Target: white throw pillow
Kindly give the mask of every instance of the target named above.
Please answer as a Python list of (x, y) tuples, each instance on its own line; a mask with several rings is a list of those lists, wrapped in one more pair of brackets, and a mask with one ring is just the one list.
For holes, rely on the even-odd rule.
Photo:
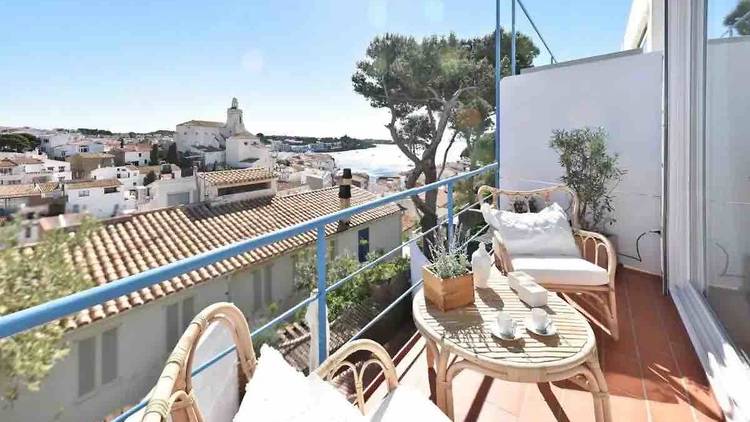
[(246, 392), (238, 411), (234, 418), (234, 422), (251, 422), (255, 421), (274, 422), (295, 422), (299, 421), (312, 422), (363, 422), (366, 418), (331, 385), (315, 374), (305, 378), (303, 374), (290, 366), (278, 351), (264, 344), (261, 348), (260, 357), (254, 375), (247, 385)]
[(494, 222), (493, 227), (499, 232), (508, 251), (511, 256), (528, 255), (538, 256), (543, 255), (572, 256), (581, 256), (575, 242), (567, 216), (562, 208), (557, 203), (553, 203), (537, 213), (516, 213), (508, 211), (489, 210)]
[(492, 209), (489, 204), (485, 202), (481, 204), (480, 209), (484, 219), (487, 224), (493, 229), (497, 231), (501, 230), (499, 222), (496, 217), (497, 210)]
[(388, 394), (375, 411), (366, 416), (369, 422), (437, 422), (450, 422), (450, 420), (429, 398), (412, 387), (400, 385), (392, 392)]

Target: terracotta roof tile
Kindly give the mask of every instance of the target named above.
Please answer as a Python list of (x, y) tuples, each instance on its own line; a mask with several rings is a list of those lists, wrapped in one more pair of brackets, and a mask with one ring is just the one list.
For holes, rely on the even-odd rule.
[(43, 163), (43, 161), (39, 159), (31, 157), (25, 156), (16, 156), (9, 158), (9, 160), (17, 164), (39, 164)]
[(220, 186), (244, 183), (270, 179), (275, 177), (269, 168), (247, 168), (249, 169), (233, 170), (226, 170), (200, 173), (199, 176), (208, 183), (215, 186)]
[(128, 152), (150, 152), (152, 147), (151, 145), (142, 143), (139, 143), (135, 144), (125, 144), (124, 146), (117, 148), (114, 149), (116, 150), (120, 150)]
[(59, 188), (59, 182), (44, 182), (46, 183), (27, 184), (5, 185), (0, 185), (0, 199), (15, 198), (21, 197), (38, 196), (45, 193), (49, 193)]
[(70, 181), (65, 183), (66, 189), (79, 189), (100, 188), (117, 187), (122, 185), (120, 181), (116, 179), (100, 179), (96, 180)]
[[(337, 186), (324, 189), (280, 197), (266, 197), (219, 205), (198, 204), (161, 209), (114, 220), (97, 230), (84, 245), (72, 253), (73, 259), (93, 286), (104, 284), (244, 239), (251, 238), (337, 211), (339, 206)], [(65, 319), (62, 325), (68, 330), (127, 310), (218, 277), (268, 260), (312, 243), (315, 239), (314, 231), (310, 231), (207, 266), (94, 307)], [(400, 212), (400, 208), (393, 203), (352, 216), (350, 228)], [(352, 206), (377, 199), (374, 194), (352, 186)], [(327, 224), (325, 234), (330, 235), (340, 230), (339, 224)]]
[(226, 123), (220, 122), (209, 121), (195, 120), (189, 120), (191, 121), (184, 122), (177, 125), (178, 126), (192, 126), (213, 127), (224, 127)]

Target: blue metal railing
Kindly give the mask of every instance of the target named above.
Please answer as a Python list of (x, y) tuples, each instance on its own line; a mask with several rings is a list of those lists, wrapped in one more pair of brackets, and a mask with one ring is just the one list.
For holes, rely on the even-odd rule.
[[(476, 206), (479, 202), (468, 204), (454, 214), (451, 208), (452, 201), (449, 196), (447, 216), (434, 227), (421, 233), (414, 238), (402, 243), (374, 260), (367, 262), (355, 271), (327, 287), (318, 285), (318, 291), (324, 293), (303, 300), (281, 314), (251, 332), (251, 336), (254, 340), (257, 335), (282, 322), (302, 307), (319, 300), (348, 281), (361, 272), (378, 264), (390, 257), (396, 252), (434, 231), (443, 225), (447, 223), (448, 229), (452, 231), (453, 219)], [(361, 336), (402, 301), (422, 285), (422, 279), (416, 281), (398, 297), (374, 317), (352, 337), (349, 341), (357, 340)], [(192, 370), (191, 375), (196, 376), (235, 351), (237, 346), (232, 345)], [(148, 402), (148, 396), (112, 421), (115, 422), (122, 422), (145, 407)], [(463, 247), (481, 235), (489, 227), (485, 225), (480, 229), (459, 246)], [(325, 336), (328, 325), (325, 318), (319, 326), (324, 328), (319, 331), (319, 335)], [(319, 344), (323, 344), (323, 350), (328, 351), (325, 347), (325, 338), (319, 340)], [(327, 308), (324, 300), (323, 309)], [(451, 190), (452, 183), (447, 188)], [(492, 165), (483, 168), (491, 167)]]
[[(499, 168), (500, 146), (500, 100), (501, 56), (500, 36), (496, 39), (495, 86), (496, 90), (495, 125), (495, 162), (484, 167), (416, 188), (386, 196), (367, 203), (345, 209), (276, 231), (221, 247), (191, 257), (45, 303), (8, 315), (0, 316), (0, 338), (10, 336), (43, 324), (51, 322), (80, 311), (141, 289), (238, 255), (303, 233), (316, 231), (317, 271), (317, 294), (300, 302), (252, 332), (253, 337), (277, 324), (313, 301), (318, 301), (319, 335), (318, 339), (319, 349), (318, 356), (321, 363), (327, 356), (326, 294), (351, 279), (353, 274), (326, 287), (326, 255), (325, 226), (360, 213), (445, 186), (448, 192), (447, 219), (448, 233), (453, 236), (454, 217), (467, 210), (470, 206), (454, 214), (453, 192), (455, 183), (491, 171), (495, 171), (495, 185), (499, 187), (500, 179)], [(400, 296), (357, 333), (353, 338), (357, 338), (421, 284), (421, 279)], [(230, 347), (194, 369), (192, 374), (197, 375), (234, 351), (235, 347)], [(144, 400), (116, 418), (115, 422), (123, 421), (143, 408), (148, 400)], [(500, 34), (500, 0), (496, 0), (496, 34)], [(531, 20), (523, 4), (518, 0), (526, 16)], [(376, 260), (366, 265), (376, 265), (380, 260)], [(438, 226), (420, 234), (425, 235)], [(541, 36), (532, 21), (535, 31)]]
[[(315, 230), (319, 233), (324, 233), (325, 224), (336, 224), (340, 220), (385, 205), (444, 186), (452, 185), (460, 181), (498, 168), (496, 162), (483, 167), (430, 184), (386, 196), (367, 203), (354, 206), (273, 232), (217, 248), (191, 257), (98, 286), (22, 310), (12, 314), (0, 317), (0, 338), (16, 334), (42, 324), (50, 322), (102, 303), (200, 268), (297, 235)], [(317, 260), (325, 256), (325, 244), (323, 236), (317, 236), (322, 245), (317, 245), (318, 251), (324, 250)], [(324, 279), (325, 272), (318, 271), (318, 278)]]
[[(550, 64), (554, 64), (558, 62), (527, 9), (521, 0), (511, 0), (511, 75), (517, 74), (516, 53), (517, 33), (516, 26), (516, 2), (518, 4), (547, 51), (550, 56)], [(499, 27), (499, 0), (497, 0), (498, 20), (497, 26)]]

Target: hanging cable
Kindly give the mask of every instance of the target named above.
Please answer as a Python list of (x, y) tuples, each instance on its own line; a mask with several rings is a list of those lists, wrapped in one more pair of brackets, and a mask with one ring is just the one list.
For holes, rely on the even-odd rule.
[(643, 262), (640, 250), (639, 243), (644, 236), (648, 234), (654, 234), (661, 235), (661, 230), (657, 229), (646, 231), (639, 235), (636, 239), (636, 257), (628, 254), (618, 252), (617, 255), (619, 255), (639, 262)]

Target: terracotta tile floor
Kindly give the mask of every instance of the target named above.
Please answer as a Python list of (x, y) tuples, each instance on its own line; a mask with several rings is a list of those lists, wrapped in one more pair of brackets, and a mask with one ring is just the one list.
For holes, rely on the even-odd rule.
[[(622, 337), (617, 343), (601, 332), (597, 332), (601, 361), (610, 392), (613, 420), (630, 422), (647, 421), (699, 421), (724, 420), (672, 300), (660, 294), (661, 278), (621, 268), (617, 277), (617, 295)], [(524, 384), (501, 381), (468, 370), (463, 372), (454, 380), (455, 421), (594, 421), (591, 394), (568, 382), (549, 384)], [(434, 400), (434, 373), (427, 370), (424, 341), (420, 338), (397, 367), (401, 383), (417, 387)], [(368, 403), (378, 403), (385, 390), (381, 384)]]

